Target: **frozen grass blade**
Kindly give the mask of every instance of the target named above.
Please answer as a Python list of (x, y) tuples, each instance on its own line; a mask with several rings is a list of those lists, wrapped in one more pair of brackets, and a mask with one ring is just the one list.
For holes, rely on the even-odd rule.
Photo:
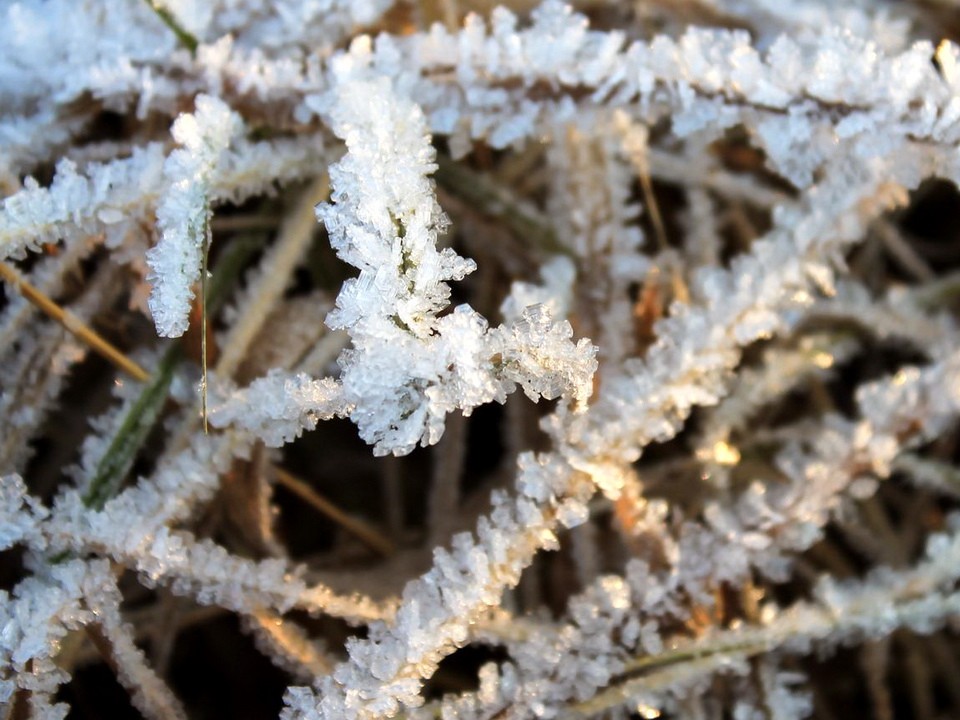
[[(176, 342), (167, 350), (154, 373), (146, 377), (147, 383), (125, 418), (98, 466), (83, 499), (86, 506), (99, 510), (119, 491), (148, 435), (153, 430), (167, 400), (172, 379), (183, 356), (182, 343)], [(228, 289), (236, 279), (260, 244), (257, 240), (241, 239), (230, 244), (224, 251), (210, 286), (210, 304), (212, 313), (217, 311), (224, 301)], [(205, 338), (206, 329), (204, 324), (202, 331)]]

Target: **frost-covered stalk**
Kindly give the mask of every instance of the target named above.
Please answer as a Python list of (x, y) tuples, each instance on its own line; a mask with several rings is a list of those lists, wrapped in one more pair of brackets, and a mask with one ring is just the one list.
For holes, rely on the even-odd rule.
[[(666, 520), (667, 503), (640, 498), (637, 503), (633, 533), (651, 538), (650, 556), (631, 559), (624, 577), (605, 575), (569, 602), (566, 619), (559, 627), (531, 623), (520, 630), (520, 639), (506, 641), (513, 663), (485, 673), (479, 695), (447, 701), (443, 710), (460, 718), (482, 717), (493, 703), (509, 717), (551, 716), (572, 700), (599, 706), (608, 695), (600, 689), (631, 668), (657, 666), (659, 658), (669, 658), (679, 642), (695, 653), (698, 645), (671, 637), (670, 625), (690, 612), (691, 604), (714, 605), (713, 591), (721, 584), (736, 588), (755, 570), (777, 579), (785, 577), (792, 563), (789, 553), (804, 551), (822, 537), (822, 528), (853, 496), (862, 498), (877, 486), (872, 478), (889, 478), (892, 460), (906, 448), (919, 445), (960, 416), (960, 354), (954, 353), (924, 368), (911, 368), (860, 388), (857, 394), (862, 417), (854, 423), (839, 417), (828, 418), (820, 435), (809, 439), (810, 452), (788, 446), (776, 461), (787, 481), (753, 482), (728, 509), (713, 503), (704, 510), (705, 524), (687, 522), (673, 529)], [(636, 682), (636, 692), (650, 707), (669, 707), (678, 693), (658, 687), (656, 696), (639, 692), (650, 684)], [(727, 642), (718, 652), (741, 652), (736, 643)], [(938, 605), (932, 611), (935, 622), (947, 609)], [(719, 663), (708, 663), (709, 673), (725, 670)], [(947, 608), (959, 602), (955, 596), (947, 598)], [(759, 627), (744, 634), (763, 635)], [(766, 612), (772, 618), (776, 612), (772, 604)], [(750, 649), (751, 656), (762, 649), (762, 645)]]
[(219, 99), (203, 95), (197, 97), (195, 113), (180, 115), (172, 129), (172, 136), (182, 147), (171, 154), (164, 163), (164, 177), (169, 186), (157, 209), (157, 219), (161, 234), (159, 242), (146, 256), (151, 272), (147, 277), (153, 284), (149, 305), (160, 336), (178, 337), (186, 331), (194, 284), (199, 279), (209, 237), (211, 183), (220, 157), (243, 127), (241, 119)]
[(468, 640), (471, 628), (487, 609), (497, 604), (504, 589), (514, 586), (537, 552), (557, 547), (556, 531), (562, 526), (572, 527), (582, 522), (587, 514), (585, 503), (593, 488), (583, 474), (573, 473), (557, 458), (524, 455), (519, 459), (518, 497), (512, 499), (499, 492), (492, 497), (493, 511), (478, 521), (476, 537), (464, 532), (453, 537), (452, 550), (435, 549), (433, 569), (406, 586), (396, 616), (390, 624), (374, 623), (367, 638), (348, 643), (349, 659), (316, 684), (315, 689), (292, 688), (287, 692), (284, 720), (324, 720), (394, 716), (401, 705), (414, 708), (423, 702), (419, 691), (424, 679), (434, 673), (441, 659)]
[(644, 657), (626, 666), (630, 672), (649, 666), (653, 671), (617, 684), (575, 707), (576, 716), (590, 716), (621, 705), (628, 705), (675, 710), (682, 694), (712, 674), (724, 672), (744, 673), (749, 670), (744, 660), (765, 653), (806, 654), (814, 648), (821, 652), (843, 645), (886, 636), (894, 629), (906, 628), (921, 635), (935, 632), (960, 612), (960, 594), (956, 590), (960, 552), (959, 517), (954, 515), (949, 518), (948, 531), (931, 536), (920, 564), (906, 570), (879, 568), (862, 581), (837, 582), (826, 578), (815, 587), (815, 602), (801, 602), (780, 612), (767, 605), (763, 624), (716, 631), (706, 637), (679, 643), (650, 660)]
[(374, 445), (374, 454), (405, 454), (418, 444), (435, 444), (444, 430), (444, 415), (458, 408), (467, 414), (480, 405), (495, 400), (502, 403), (519, 383), (531, 398), (565, 396), (581, 410), (591, 390), (589, 381), (596, 366), (594, 347), (587, 340), (571, 343), (572, 330), (566, 321), (554, 322), (546, 307), (525, 308), (513, 324), (490, 330), (486, 320), (466, 304), (458, 306), (450, 315), (438, 316), (450, 301), (449, 281), (460, 280), (477, 268), (474, 262), (436, 245), (449, 222), (436, 201), (430, 175), (436, 168), (425, 117), (416, 104), (400, 96), (390, 80), (372, 71), (369, 42), (357, 41), (348, 54), (335, 60), (333, 67), (334, 88), (325, 100), (334, 131), (344, 138), (349, 153), (330, 169), (333, 205), (320, 205), (318, 212), (340, 257), (360, 270), (359, 277), (345, 281), (327, 322), (333, 329), (347, 329), (354, 345), (339, 357), (344, 400), (364, 439)]

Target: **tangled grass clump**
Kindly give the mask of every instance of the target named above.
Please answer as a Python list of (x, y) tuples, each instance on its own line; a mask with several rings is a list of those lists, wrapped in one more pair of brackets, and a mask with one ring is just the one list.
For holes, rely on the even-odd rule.
[(23, 1), (0, 8), (0, 279), (0, 701), (4, 718), (34, 717), (533, 718), (951, 717), (960, 714), (960, 532), (957, 416), (960, 412), (960, 234), (960, 23), (952, 2), (692, 0), (678, 3), (516, 2), (497, 8), (466, 0), (223, 0)]

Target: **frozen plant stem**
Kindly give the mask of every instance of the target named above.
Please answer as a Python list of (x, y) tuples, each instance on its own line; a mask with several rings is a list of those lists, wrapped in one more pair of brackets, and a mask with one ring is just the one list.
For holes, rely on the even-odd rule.
[[(699, 675), (720, 672), (726, 667), (737, 668), (745, 659), (773, 651), (807, 653), (811, 645), (822, 644), (829, 648), (843, 642), (858, 642), (887, 635), (891, 627), (905, 627), (920, 633), (931, 632), (960, 610), (960, 592), (934, 590), (941, 583), (953, 583), (943, 557), (928, 557), (928, 561), (911, 570), (877, 576), (864, 582), (835, 586), (827, 580), (821, 590), (826, 596), (821, 603), (799, 603), (782, 611), (779, 617), (765, 625), (715, 632), (712, 636), (686, 641), (661, 654), (638, 658), (626, 664), (623, 681), (572, 708), (571, 717), (589, 717), (662, 691), (683, 677), (688, 683)], [(956, 551), (958, 538), (956, 534), (948, 538), (938, 535), (933, 543), (942, 550)]]
[(201, 413), (204, 434), (209, 434), (207, 406), (208, 382), (208, 367), (207, 344), (208, 329), (207, 314), (207, 273), (209, 250), (211, 238), (210, 220), (208, 216), (204, 224), (204, 235), (201, 266), (200, 328), (201, 346)]

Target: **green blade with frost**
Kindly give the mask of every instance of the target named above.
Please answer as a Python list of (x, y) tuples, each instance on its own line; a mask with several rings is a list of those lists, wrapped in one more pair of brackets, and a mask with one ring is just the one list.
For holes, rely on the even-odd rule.
[[(157, 422), (168, 396), (170, 386), (176, 369), (183, 355), (181, 343), (175, 343), (164, 355), (157, 369), (148, 381), (121, 424), (99, 464), (83, 498), (84, 505), (99, 511), (110, 498), (116, 495), (130, 471), (138, 453)], [(262, 245), (262, 238), (243, 238), (233, 242), (224, 249), (209, 287), (210, 312), (214, 313), (222, 305), (228, 290), (252, 256)]]

